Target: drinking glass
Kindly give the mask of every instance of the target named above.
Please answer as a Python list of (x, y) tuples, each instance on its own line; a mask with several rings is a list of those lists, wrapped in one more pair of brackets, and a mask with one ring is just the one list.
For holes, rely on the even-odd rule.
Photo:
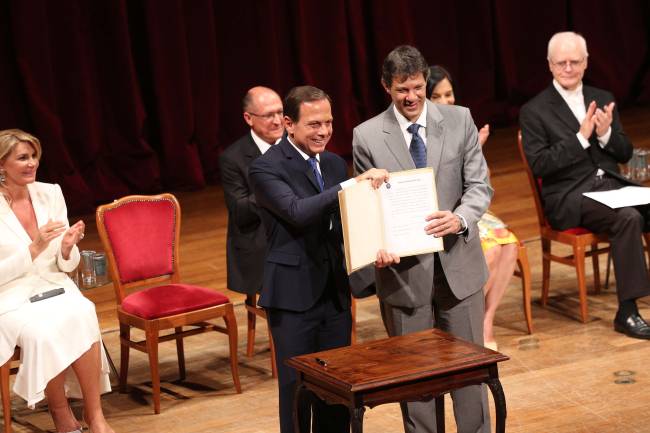
[(83, 286), (87, 287), (91, 287), (96, 285), (96, 277), (94, 265), (94, 259), (95, 251), (91, 250), (84, 250), (80, 252), (81, 256), (81, 281)]
[(101, 285), (106, 284), (107, 280), (106, 257), (104, 252), (96, 252), (93, 257), (93, 262), (94, 270), (96, 278), (96, 284)]

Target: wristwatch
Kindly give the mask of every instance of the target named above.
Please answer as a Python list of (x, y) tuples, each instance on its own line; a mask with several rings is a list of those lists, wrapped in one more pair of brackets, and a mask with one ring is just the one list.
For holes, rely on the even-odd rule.
[(460, 215), (456, 213), (454, 215), (458, 218), (460, 227), (461, 227), (458, 233), (456, 234), (464, 234), (467, 230), (467, 225), (465, 219)]

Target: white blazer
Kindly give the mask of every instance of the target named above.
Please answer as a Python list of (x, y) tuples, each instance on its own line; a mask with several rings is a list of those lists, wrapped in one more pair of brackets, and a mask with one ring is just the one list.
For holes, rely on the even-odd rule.
[[(78, 291), (77, 287), (65, 272), (71, 272), (77, 267), (80, 257), (78, 247), (74, 246), (68, 260), (64, 260), (61, 254), (61, 242), (63, 235), (51, 241), (47, 249), (32, 261), (28, 246), (33, 242), (1, 194), (0, 197), (0, 315), (18, 308), (28, 302), (31, 295), (56, 287), (63, 287), (68, 291)], [(64, 222), (68, 228), (67, 211), (61, 188), (56, 184), (35, 182), (27, 185), (39, 227), (47, 223), (48, 219)]]

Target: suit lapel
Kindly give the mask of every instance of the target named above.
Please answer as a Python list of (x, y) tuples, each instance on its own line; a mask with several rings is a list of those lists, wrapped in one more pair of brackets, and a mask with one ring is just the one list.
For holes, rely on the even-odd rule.
[(402, 170), (414, 169), (415, 165), (409, 151), (398, 122), (393, 110), (393, 105), (392, 103), (384, 113), (383, 118), (384, 143), (388, 150), (394, 157), (400, 166)]
[(37, 226), (39, 227), (47, 223), (48, 219), (50, 219), (48, 202), (45, 194), (33, 183), (28, 185), (28, 189), (30, 193), (30, 196), (34, 210), (37, 220)]
[(438, 170), (444, 145), (444, 118), (438, 109), (435, 104), (427, 102), (427, 124), (426, 128), (427, 136), (427, 166), (434, 168), (434, 174), (438, 172)]
[(243, 154), (248, 161), (248, 165), (254, 159), (262, 155), (257, 145), (253, 139), (249, 131), (248, 138), (249, 138), (246, 142), (246, 147), (244, 145)]
[(334, 168), (332, 164), (333, 160), (330, 156), (328, 152), (324, 152), (320, 154), (320, 162), (321, 174), (323, 178), (324, 182), (324, 188), (327, 189), (337, 183), (333, 181), (334, 173)]
[(319, 185), (312, 170), (310, 165), (288, 140), (287, 138), (283, 138), (281, 142), (277, 145), (281, 146), (283, 152), (289, 161), (292, 170), (302, 173), (315, 190), (316, 193), (320, 192)]
[[(565, 101), (552, 84), (547, 89), (547, 101), (553, 106), (552, 111), (557, 119), (563, 123), (573, 131), (576, 132), (580, 130), (580, 125), (577, 119)], [(587, 108), (588, 104), (584, 107)]]
[[(0, 199), (0, 221), (21, 240), (30, 244), (32, 241), (28, 234), (8, 204), (5, 199)], [(47, 201), (35, 183), (28, 184), (28, 187), (30, 197), (37, 221), (37, 227), (44, 225), (47, 221), (49, 216), (48, 211), (48, 206)]]
[(31, 243), (31, 240), (26, 232), (4, 198), (0, 198), (0, 223), (3, 225), (20, 240), (27, 243)]

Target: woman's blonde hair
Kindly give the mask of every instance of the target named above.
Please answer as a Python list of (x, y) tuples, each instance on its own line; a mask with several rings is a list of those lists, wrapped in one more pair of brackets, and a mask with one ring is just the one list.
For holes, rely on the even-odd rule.
[[(19, 129), (9, 129), (0, 131), (0, 161), (5, 161), (8, 156), (18, 144), (22, 142), (30, 144), (36, 153), (36, 158), (40, 159), (42, 152), (40, 141), (34, 136)], [(4, 182), (0, 182), (0, 194), (4, 195), (8, 202), (11, 202), (11, 197), (4, 184)], [(0, 176), (0, 180), (4, 177)]]
[(18, 143), (23, 142), (30, 144), (36, 152), (37, 159), (40, 159), (42, 152), (40, 141), (34, 136), (19, 129), (9, 129), (0, 131), (0, 161), (4, 160), (8, 156)]

